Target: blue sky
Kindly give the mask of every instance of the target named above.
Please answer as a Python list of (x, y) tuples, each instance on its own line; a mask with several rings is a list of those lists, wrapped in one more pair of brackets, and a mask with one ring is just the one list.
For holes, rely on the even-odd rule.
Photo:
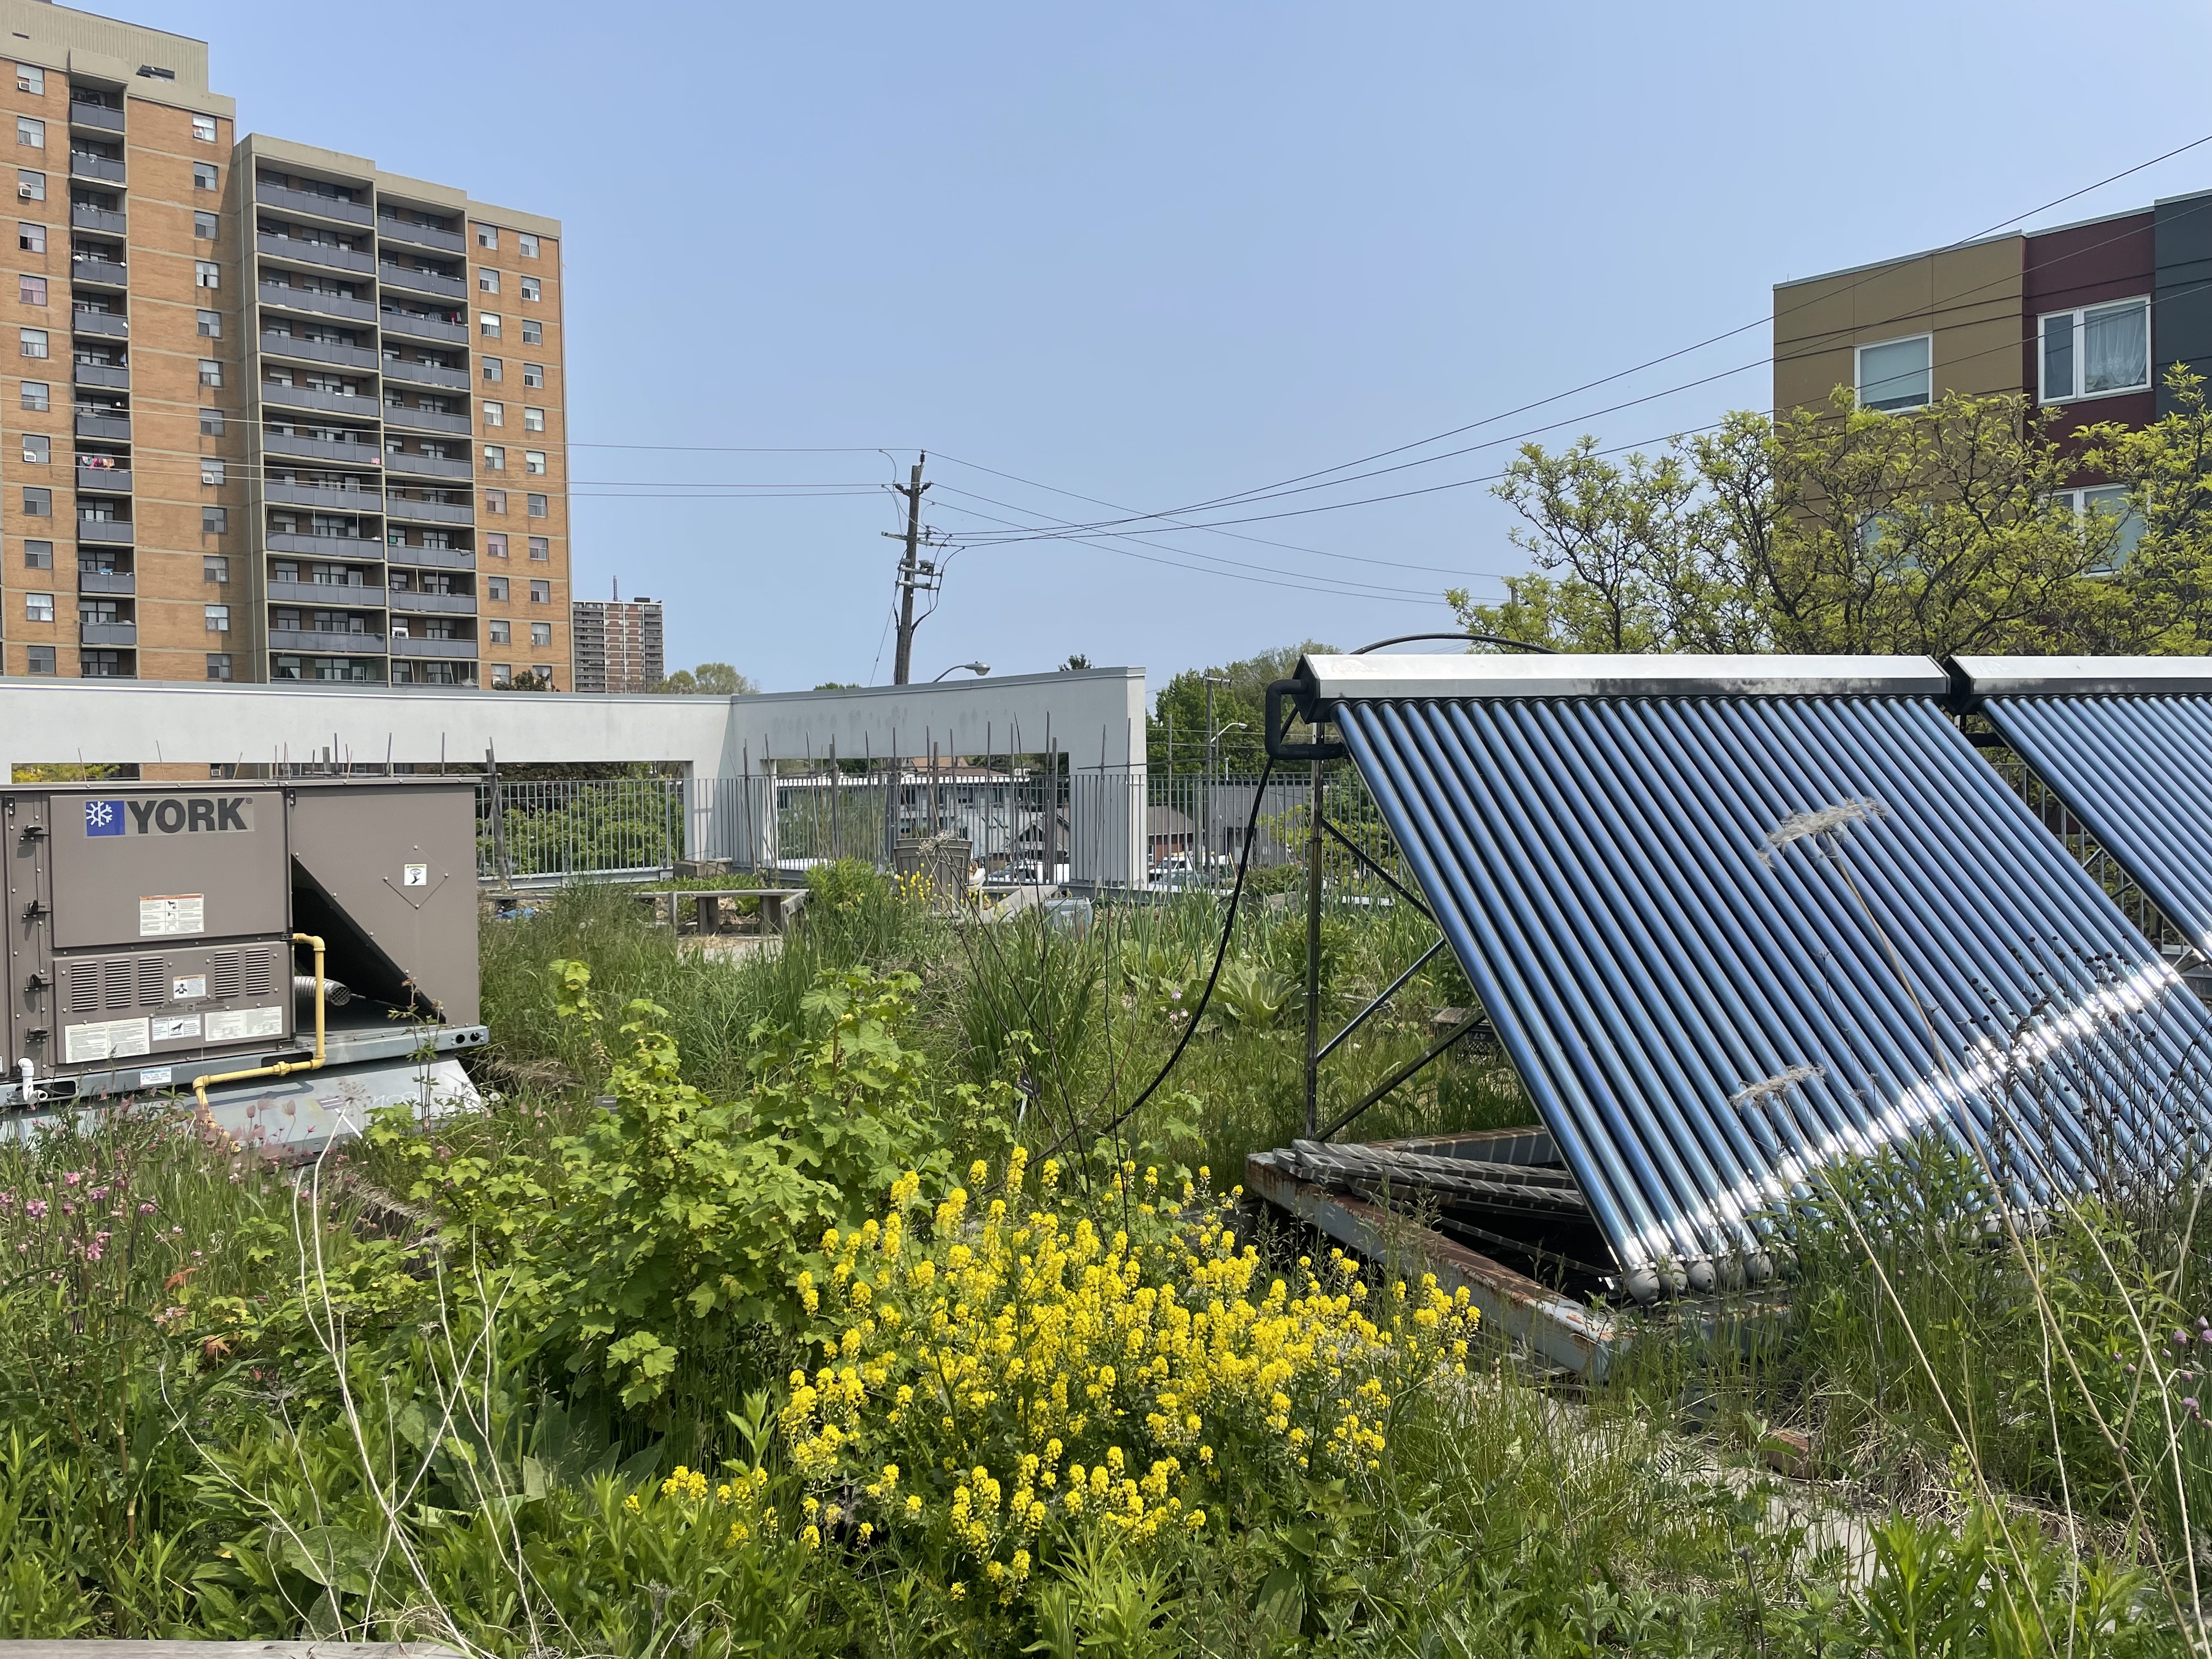
[[(144, 0), (114, 14), (210, 40), (215, 86), (239, 98), (241, 126), (353, 152), (564, 221), (577, 586), (667, 599), (670, 666), (718, 658), (776, 689), (887, 678), (896, 501), (880, 486), (927, 447), (944, 533), (1118, 515), (1052, 489), (1154, 514), (1267, 486), (1493, 416), (1765, 316), (1772, 282), (1957, 240), (2212, 131), (2202, 100), (2160, 95), (2165, 65), (2203, 61), (2212, 21), (2199, 5), (2118, 5), (2096, 14), (2116, 52), (2085, 41), (2078, 6), (1113, 6), (437, 5), (389, 0), (372, 11)], [(1095, 545), (1042, 539), (958, 551), (915, 654), (920, 675), (977, 656), (1003, 672), (1048, 669), (1071, 653), (1166, 673), (1311, 635), (1343, 644), (1449, 623), (1436, 593), (1456, 581), (1487, 592), (1522, 562), (1483, 483), (1511, 452), (1494, 447), (1357, 484), (1206, 514), (1300, 550), (1200, 531)], [(1543, 439), (1656, 440), (1766, 395), (1764, 325), (1690, 356), (1385, 464), (1549, 427)], [(2212, 185), (2210, 144), (2029, 221), (2058, 223)], [(1449, 484), (1395, 502), (1257, 519), (1391, 491)]]

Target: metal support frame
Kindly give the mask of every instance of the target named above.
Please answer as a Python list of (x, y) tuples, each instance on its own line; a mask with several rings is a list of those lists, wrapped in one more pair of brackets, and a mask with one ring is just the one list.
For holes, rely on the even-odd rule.
[(1384, 1005), (1418, 972), (1444, 948), (1447, 941), (1440, 936), (1426, 951), (1401, 973), (1320, 1049), (1316, 1060), (1323, 1059)]
[(1320, 949), (1322, 882), (1322, 762), (1317, 758), (1311, 762), (1308, 862), (1308, 907), (1306, 922), (1304, 1124), (1308, 1138), (1313, 1138), (1317, 1120), (1320, 1051)]

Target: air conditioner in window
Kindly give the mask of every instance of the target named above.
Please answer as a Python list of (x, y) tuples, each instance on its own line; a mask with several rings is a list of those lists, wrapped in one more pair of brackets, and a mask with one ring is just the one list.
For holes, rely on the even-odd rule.
[(410, 637), (409, 629), (406, 623), (395, 621), (391, 623), (390, 629), (391, 636), (395, 639), (405, 639)]

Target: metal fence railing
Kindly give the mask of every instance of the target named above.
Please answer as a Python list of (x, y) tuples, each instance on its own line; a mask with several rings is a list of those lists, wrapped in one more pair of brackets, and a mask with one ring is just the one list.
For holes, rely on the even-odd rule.
[[(482, 880), (521, 885), (672, 876), (681, 860), (724, 860), (732, 870), (798, 872), (818, 863), (848, 858), (892, 867), (899, 842), (939, 836), (964, 839), (987, 882), (1069, 882), (1103, 888), (1227, 888), (1250, 824), (1255, 873), (1305, 860), (1310, 782), (1306, 777), (1260, 779), (1152, 774), (1141, 768), (1049, 772), (967, 765), (934, 769), (880, 763), (735, 777), (507, 781), (477, 786), (478, 874)], [(1403, 861), (1354, 771), (1337, 768), (1324, 781), (1324, 816), (1347, 838), (1410, 886)], [(1373, 872), (1331, 840), (1323, 854), (1329, 884), (1346, 893), (1387, 892)]]

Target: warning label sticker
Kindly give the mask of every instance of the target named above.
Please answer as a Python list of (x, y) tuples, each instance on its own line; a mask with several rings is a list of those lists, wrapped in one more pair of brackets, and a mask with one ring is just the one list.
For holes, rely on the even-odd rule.
[(199, 934), (204, 932), (204, 897), (201, 894), (163, 896), (142, 896), (139, 900), (139, 927), (141, 938)]
[(73, 1063), (144, 1054), (149, 1052), (149, 1020), (143, 1018), (64, 1025), (64, 1054), (66, 1061)]
[(198, 1039), (201, 1034), (201, 1018), (198, 1014), (185, 1016), (164, 1017), (157, 1016), (151, 1018), (151, 1039), (156, 1042)]
[(212, 1012), (205, 1015), (204, 1023), (204, 1038), (210, 1043), (282, 1036), (283, 1027), (282, 1006), (226, 1012)]

